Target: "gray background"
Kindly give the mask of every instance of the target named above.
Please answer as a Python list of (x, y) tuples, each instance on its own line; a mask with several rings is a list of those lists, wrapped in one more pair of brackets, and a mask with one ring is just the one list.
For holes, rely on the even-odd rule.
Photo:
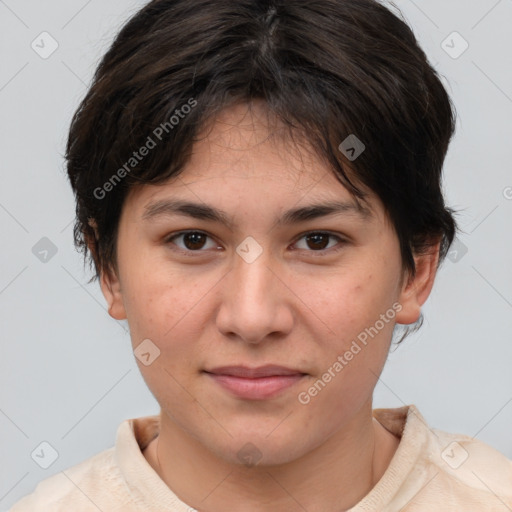
[[(4, 510), (35, 487), (35, 483), (113, 445), (117, 426), (123, 419), (157, 413), (159, 408), (141, 378), (132, 353), (126, 324), (109, 318), (98, 284), (87, 285), (88, 277), (72, 244), (73, 196), (64, 171), (62, 155), (70, 118), (84, 94), (99, 58), (125, 20), (145, 2), (122, 0), (52, 0), (46, 1), (0, 0), (0, 130), (1, 152), (0, 223), (3, 249), (0, 253), (0, 461), (0, 510)], [(432, 295), (423, 309), (426, 323), (391, 354), (375, 393), (375, 407), (394, 407), (414, 402), (433, 427), (477, 437), (512, 458), (512, 342), (512, 249), (511, 232), (512, 206), (512, 133), (511, 0), (447, 1), (396, 1), (430, 59), (441, 74), (458, 111), (457, 132), (444, 166), (447, 203), (462, 212), (457, 219), (464, 231), (439, 273)], [(42, 469), (30, 455), (45, 440), (60, 454), (48, 469)], [(51, 49), (51, 39), (39, 35), (46, 30), (58, 44), (57, 50), (45, 60), (30, 46), (34, 40), (40, 52)], [(41, 238), (47, 237), (57, 250), (56, 254), (37, 254)], [(462, 55), (463, 41), (452, 32), (457, 31), (470, 45)]]

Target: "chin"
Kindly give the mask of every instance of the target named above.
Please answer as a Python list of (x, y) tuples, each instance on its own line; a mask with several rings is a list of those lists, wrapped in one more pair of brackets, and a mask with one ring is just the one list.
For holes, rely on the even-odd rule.
[(287, 436), (287, 443), (283, 438), (276, 436), (272, 439), (268, 436), (268, 432), (263, 432), (259, 435), (249, 435), (245, 434), (229, 439), (228, 444), (214, 447), (210, 444), (210, 448), (215, 454), (219, 458), (232, 465), (249, 468), (277, 466), (290, 463), (304, 455), (306, 448), (291, 436)]

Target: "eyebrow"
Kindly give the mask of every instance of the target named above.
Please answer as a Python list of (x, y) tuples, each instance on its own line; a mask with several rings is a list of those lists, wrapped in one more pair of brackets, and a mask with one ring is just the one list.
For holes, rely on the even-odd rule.
[[(145, 222), (161, 217), (168, 217), (178, 215), (224, 224), (233, 230), (234, 222), (226, 212), (207, 204), (175, 199), (163, 199), (152, 202), (145, 206), (141, 219)], [(358, 217), (363, 220), (367, 220), (373, 217), (372, 211), (367, 207), (357, 202), (343, 201), (330, 201), (322, 203), (316, 203), (287, 210), (275, 221), (277, 225), (290, 225), (323, 217), (344, 214)]]

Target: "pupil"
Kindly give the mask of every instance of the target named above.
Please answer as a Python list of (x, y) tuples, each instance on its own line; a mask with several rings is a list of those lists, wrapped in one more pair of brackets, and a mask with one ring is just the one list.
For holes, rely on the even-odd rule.
[[(186, 245), (188, 249), (196, 249), (201, 248), (204, 243), (204, 235), (200, 233), (187, 233), (189, 234), (185, 234), (184, 238), (185, 244)], [(187, 243), (189, 241), (192, 243)], [(203, 240), (200, 239), (203, 238)]]
[[(313, 244), (317, 244), (319, 243), (319, 239), (323, 238), (325, 243), (326, 239), (327, 241), (328, 236), (324, 234), (317, 234), (313, 235), (308, 235), (307, 238), (308, 242), (313, 241)], [(315, 248), (324, 249), (328, 244), (319, 244), (323, 247), (313, 247)]]
[[(197, 249), (201, 248), (204, 244), (204, 235), (200, 233), (189, 233), (184, 235), (185, 244), (188, 249)], [(312, 243), (315, 249), (324, 249), (329, 243), (325, 243), (329, 236), (322, 234), (315, 234), (313, 235), (308, 235), (307, 238), (308, 243)]]

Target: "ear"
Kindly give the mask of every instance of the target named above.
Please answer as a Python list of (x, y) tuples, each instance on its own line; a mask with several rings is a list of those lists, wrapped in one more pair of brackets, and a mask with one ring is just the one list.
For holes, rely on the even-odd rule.
[[(118, 320), (126, 319), (126, 314), (122, 297), (120, 281), (115, 271), (111, 269), (102, 269), (100, 275), (100, 287), (108, 305), (108, 312), (110, 316)], [(98, 233), (98, 227), (94, 218), (88, 218), (88, 224), (94, 229), (94, 237), (89, 233), (85, 233), (86, 242), (95, 262), (98, 262), (96, 250), (96, 242), (99, 238)]]
[(109, 271), (102, 270), (100, 278), (100, 286), (103, 294), (107, 302), (109, 315), (115, 319), (120, 320), (127, 319), (126, 315), (120, 281), (114, 270), (107, 270)]
[(421, 307), (427, 299), (432, 289), (437, 271), (439, 258), (440, 240), (436, 244), (430, 247), (427, 253), (414, 256), (416, 269), (416, 273), (414, 277), (408, 274), (402, 287), (399, 299), (402, 309), (396, 314), (396, 322), (400, 324), (412, 324), (419, 320), (421, 312)]

